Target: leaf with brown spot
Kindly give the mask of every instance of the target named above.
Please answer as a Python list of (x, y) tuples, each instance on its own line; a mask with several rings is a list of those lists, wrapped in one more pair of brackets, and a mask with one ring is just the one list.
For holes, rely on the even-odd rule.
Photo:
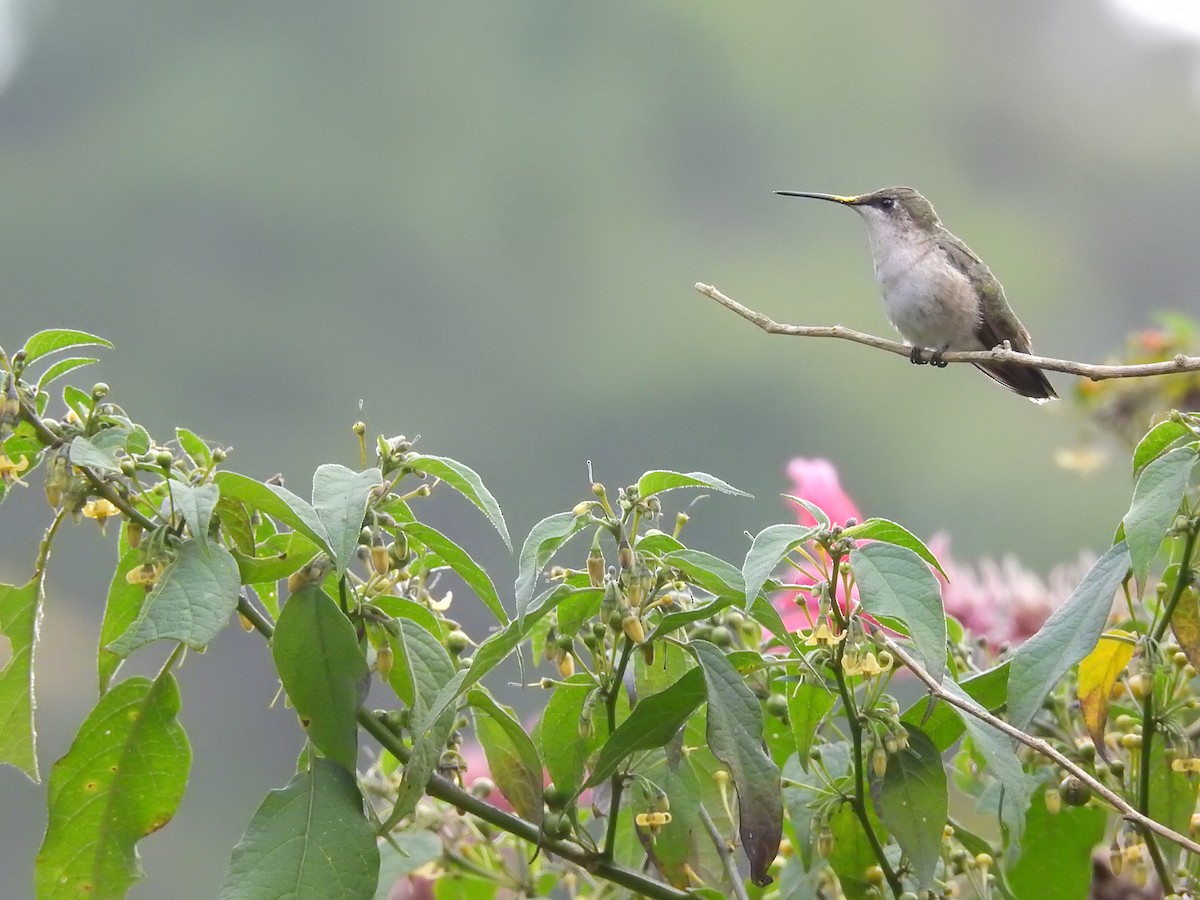
[(1078, 673), (1078, 694), (1087, 728), (1097, 748), (1104, 747), (1104, 729), (1107, 718), (1113, 686), (1131, 659), (1134, 651), (1135, 636), (1125, 631), (1113, 630), (1102, 635), (1094, 650), (1080, 662)]

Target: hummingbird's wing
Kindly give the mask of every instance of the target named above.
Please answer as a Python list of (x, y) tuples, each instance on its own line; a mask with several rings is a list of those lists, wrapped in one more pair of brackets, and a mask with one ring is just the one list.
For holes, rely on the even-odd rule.
[(987, 267), (965, 243), (947, 232), (939, 239), (939, 247), (950, 262), (970, 280), (978, 293), (980, 305), (980, 319), (976, 329), (976, 335), (985, 348), (991, 349), (1007, 340), (1014, 351), (1031, 353), (1031, 342), (1029, 333), (1012, 311), (1004, 295), (1003, 288)]
[[(1023, 353), (1032, 353), (1030, 334), (1013, 312), (1004, 295), (1003, 288), (987, 267), (966, 244), (947, 231), (939, 239), (939, 247), (951, 264), (965, 275), (975, 287), (979, 298), (980, 316), (974, 333), (984, 348), (993, 348), (1007, 340), (1013, 350)], [(976, 365), (984, 374), (1013, 391), (1039, 403), (1055, 398), (1056, 394), (1043, 372), (1039, 369), (1014, 363), (982, 363)]]

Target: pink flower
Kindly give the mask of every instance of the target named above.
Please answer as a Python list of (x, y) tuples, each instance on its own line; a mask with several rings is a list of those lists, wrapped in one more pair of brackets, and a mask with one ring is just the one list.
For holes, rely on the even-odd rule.
[[(1023, 567), (1012, 555), (998, 562), (984, 559), (974, 564), (964, 564), (950, 557), (948, 536), (938, 534), (928, 544), (949, 576), (948, 581), (935, 572), (942, 585), (944, 608), (974, 634), (984, 636), (994, 645), (1023, 641), (1036, 632), (1053, 610), (1062, 604), (1093, 563), (1095, 557), (1083, 552), (1075, 562), (1057, 567), (1044, 580)], [(788, 464), (787, 474), (793, 483), (792, 494), (821, 508), (835, 524), (844, 524), (848, 519), (863, 520), (856, 504), (841, 486), (836, 468), (829, 460), (795, 458)], [(810, 629), (816, 615), (816, 599), (799, 591), (777, 594), (774, 603), (789, 631)], [(818, 574), (791, 569), (782, 576), (788, 583), (808, 586), (818, 581)], [(799, 524), (811, 526), (816, 521), (800, 504), (788, 503), (796, 510)]]
[[(836, 468), (830, 461), (821, 458), (807, 459), (794, 457), (787, 466), (787, 476), (792, 482), (791, 494), (815, 505), (826, 513), (834, 524), (844, 525), (847, 519), (863, 520), (857, 505), (842, 488)], [(799, 504), (792, 503), (798, 512), (798, 523), (808, 526), (816, 524), (815, 519)]]

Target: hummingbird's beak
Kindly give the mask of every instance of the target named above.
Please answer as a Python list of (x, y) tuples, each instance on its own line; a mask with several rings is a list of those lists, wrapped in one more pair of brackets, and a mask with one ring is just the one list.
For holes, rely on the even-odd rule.
[(819, 199), (838, 203), (844, 205), (853, 206), (858, 202), (859, 198), (855, 196), (845, 196), (822, 193), (787, 191), (775, 191), (774, 193), (778, 195), (796, 197)]

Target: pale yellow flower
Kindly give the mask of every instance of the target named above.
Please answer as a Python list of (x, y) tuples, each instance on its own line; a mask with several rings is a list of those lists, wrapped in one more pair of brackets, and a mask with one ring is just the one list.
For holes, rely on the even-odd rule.
[(107, 519), (120, 514), (119, 508), (110, 501), (104, 498), (97, 498), (87, 501), (82, 510), (82, 515), (96, 520), (103, 534)]
[(29, 461), (27, 457), (21, 457), (15, 461), (12, 460), (4, 454), (0, 453), (0, 476), (5, 486), (15, 483), (24, 486), (28, 486), (17, 475), (29, 467)]
[(846, 636), (844, 632), (835, 635), (831, 630), (826, 622), (821, 621), (805, 641), (805, 646), (825, 647), (829, 647), (845, 639)]

